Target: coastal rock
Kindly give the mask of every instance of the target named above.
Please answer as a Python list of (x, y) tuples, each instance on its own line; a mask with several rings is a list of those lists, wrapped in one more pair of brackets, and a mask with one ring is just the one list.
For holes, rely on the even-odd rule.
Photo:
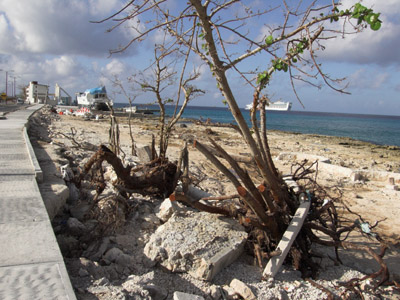
[(230, 288), (231, 286), (235, 291), (238, 294), (242, 297), (247, 300), (257, 300), (257, 298), (248, 286), (241, 281), (237, 279), (233, 279), (230, 284)]
[(90, 207), (86, 202), (82, 202), (76, 205), (72, 206), (71, 206), (69, 210), (70, 210), (71, 216), (79, 220), (84, 220), (85, 214), (89, 211)]
[(57, 236), (57, 242), (64, 257), (70, 257), (75, 249), (79, 249), (79, 241), (74, 237), (60, 234), (58, 235)]
[(161, 224), (160, 220), (156, 215), (152, 213), (148, 213), (141, 217), (142, 221), (141, 225), (141, 229), (145, 229), (154, 230)]
[(69, 218), (67, 221), (67, 227), (69, 231), (72, 235), (80, 236), (84, 234), (87, 230), (86, 226), (79, 221), (78, 219), (74, 218)]
[(86, 269), (80, 268), (79, 271), (79, 276), (81, 277), (85, 277), (90, 275), (88, 271)]
[(70, 193), (68, 188), (65, 184), (51, 183), (46, 183), (46, 182), (40, 185), (40, 189), (48, 215), (51, 220), (56, 216), (66, 203)]
[(197, 278), (210, 281), (221, 269), (227, 266), (235, 260), (242, 252), (247, 235), (242, 226), (235, 221), (231, 219), (224, 218), (218, 215), (201, 212), (188, 212), (176, 212), (166, 223), (159, 227), (151, 237), (144, 250), (145, 255), (154, 261), (158, 261), (161, 265), (174, 272), (188, 272), (193, 276)]
[(126, 254), (121, 250), (118, 248), (114, 247), (107, 251), (105, 255), (104, 254), (104, 259), (108, 261), (113, 262), (121, 266), (128, 266), (133, 262), (133, 258), (130, 256)]
[(168, 198), (164, 200), (158, 208), (156, 212), (156, 216), (161, 220), (164, 222), (166, 222), (172, 215), (175, 211), (179, 210), (179, 205), (177, 202), (173, 202), (169, 199)]
[(164, 289), (158, 286), (154, 285), (146, 285), (142, 287), (144, 290), (148, 291), (150, 296), (152, 300), (163, 300), (167, 298), (168, 294), (168, 292)]
[(76, 186), (74, 183), (69, 183), (68, 186), (69, 190), (69, 194), (68, 203), (73, 205), (79, 201), (79, 197), (80, 197), (78, 188)]

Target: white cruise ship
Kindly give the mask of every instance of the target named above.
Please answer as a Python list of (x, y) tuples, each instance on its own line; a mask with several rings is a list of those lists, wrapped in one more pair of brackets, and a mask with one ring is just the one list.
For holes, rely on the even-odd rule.
[[(291, 109), (292, 104), (291, 102), (277, 101), (275, 102), (270, 102), (268, 106), (267, 104), (265, 107), (265, 110), (282, 111), (290, 111)], [(251, 103), (252, 104), (247, 104), (245, 108), (246, 110), (250, 110), (251, 109), (253, 104)]]

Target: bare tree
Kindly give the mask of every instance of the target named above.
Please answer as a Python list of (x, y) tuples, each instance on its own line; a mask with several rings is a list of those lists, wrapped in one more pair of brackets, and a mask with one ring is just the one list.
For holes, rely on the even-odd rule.
[[(251, 178), (245, 168), (241, 166), (213, 140), (209, 140), (216, 152), (226, 159), (239, 178), (229, 170), (205, 147), (196, 141), (194, 145), (231, 180), (240, 195), (244, 210), (232, 211), (201, 206), (202, 209), (232, 216), (251, 227), (259, 243), (265, 252), (273, 251), (295, 212), (305, 191), (295, 192), (289, 188), (276, 169), (272, 160), (267, 137), (265, 107), (270, 102), (265, 93), (271, 80), (276, 73), (281, 71), (287, 73), (294, 94), (298, 97), (295, 83), (301, 80), (317, 87), (320, 79), (331, 88), (341, 93), (347, 93), (339, 84), (341, 80), (330, 78), (323, 70), (318, 60), (317, 51), (323, 49), (326, 40), (362, 31), (368, 26), (377, 31), (381, 25), (378, 14), (360, 4), (340, 10), (340, 4), (335, 2), (321, 4), (317, 1), (306, 2), (300, 1), (293, 7), (285, 0), (280, 3), (267, 1), (258, 2), (260, 7), (250, 7), (252, 1), (227, 0), (192, 0), (181, 2), (178, 9), (170, 9), (168, 0), (142, 0), (130, 2), (118, 12), (101, 22), (112, 20), (116, 22), (110, 31), (120, 26), (130, 24), (130, 20), (141, 20), (131, 25), (136, 34), (128, 44), (110, 52), (114, 53), (123, 51), (132, 45), (162, 31), (186, 57), (183, 69), (190, 63), (197, 64), (193, 57), (197, 55), (209, 68), (236, 122), (244, 141), (249, 147), (256, 166), (261, 176), (261, 181), (255, 183), (257, 179)], [(330, 236), (332, 240), (325, 243), (336, 247), (345, 245), (341, 242), (341, 235), (353, 229), (355, 225), (339, 229), (335, 206), (321, 208), (322, 203), (317, 188), (307, 196), (313, 200), (314, 209), (320, 211), (308, 217), (308, 224), (300, 233), (292, 253), (293, 260), (298, 265), (302, 264), (313, 270), (310, 251), (311, 241), (319, 241), (310, 228), (317, 229)], [(230, 79), (233, 73), (237, 74), (243, 81), (253, 89), (253, 107), (251, 111), (252, 130), (247, 124), (238, 105)], [(144, 85), (144, 89), (159, 93), (157, 84), (161, 81), (165, 68), (158, 64), (163, 55), (157, 56), (156, 48), (155, 65), (156, 85)], [(278, 23), (274, 20), (279, 13), (283, 17)], [(259, 124), (256, 115), (257, 109), (261, 111)], [(301, 166), (303, 176), (310, 171)], [(334, 26), (339, 19), (343, 21), (342, 26)], [(182, 76), (178, 88), (184, 88)]]
[(115, 75), (115, 79), (110, 80), (114, 86), (118, 88), (120, 93), (128, 100), (129, 106), (128, 122), (129, 128), (129, 132), (131, 140), (131, 155), (137, 155), (136, 150), (136, 146), (132, 130), (131, 118), (132, 118), (132, 106), (134, 99), (135, 101), (136, 96), (129, 93), (128, 92), (125, 87), (122, 81), (116, 76)]
[[(159, 157), (165, 159), (170, 135), (172, 129), (181, 117), (187, 105), (196, 95), (205, 93), (190, 83), (199, 77), (199, 73), (196, 69), (185, 79), (186, 66), (190, 51), (188, 48), (186, 53), (180, 53), (173, 43), (172, 48), (167, 48), (165, 43), (162, 45), (157, 45), (154, 49), (154, 63), (149, 67), (151, 74), (147, 77), (145, 73), (140, 73), (134, 81), (141, 86), (142, 91), (153, 93), (160, 110), (160, 118), (159, 122), (160, 126)], [(177, 84), (175, 67), (177, 60), (183, 57), (184, 59), (178, 84)], [(166, 105), (174, 103), (174, 113), (168, 120), (166, 117)], [(175, 99), (165, 95), (169, 88), (175, 87), (179, 88), (175, 94)], [(183, 91), (183, 100), (181, 105), (180, 99), (181, 97), (181, 91)]]

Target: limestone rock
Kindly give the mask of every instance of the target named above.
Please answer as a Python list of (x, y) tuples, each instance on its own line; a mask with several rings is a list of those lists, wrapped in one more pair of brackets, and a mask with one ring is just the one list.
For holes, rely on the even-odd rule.
[(49, 183), (45, 182), (45, 183), (41, 184), (40, 188), (43, 200), (46, 207), (47, 212), (51, 221), (55, 217), (66, 203), (69, 196), (69, 191), (68, 187), (64, 184), (53, 183)]
[(67, 226), (69, 231), (72, 235), (79, 236), (83, 235), (87, 230), (86, 226), (79, 221), (78, 219), (74, 218), (69, 218), (67, 221)]
[(80, 197), (78, 188), (76, 187), (74, 183), (69, 183), (68, 186), (69, 190), (69, 194), (68, 203), (71, 204), (75, 204), (79, 201), (79, 197)]
[(350, 177), (351, 181), (355, 182), (356, 181), (361, 181), (363, 179), (362, 175), (358, 172), (355, 172), (351, 173)]
[(71, 255), (71, 254), (75, 249), (79, 249), (79, 242), (76, 238), (72, 236), (59, 234), (58, 236), (57, 234), (57, 242), (63, 255), (66, 257), (72, 256)]
[(156, 300), (163, 300), (167, 298), (168, 294), (168, 292), (164, 289), (158, 286), (150, 284), (151, 285), (147, 285), (143, 286), (143, 289), (147, 290), (149, 292), (151, 299)]
[(165, 222), (171, 217), (173, 213), (179, 209), (179, 205), (177, 202), (173, 202), (169, 199), (167, 197), (161, 204), (156, 213), (156, 216), (161, 220), (164, 222)]
[(89, 210), (90, 209), (90, 205), (85, 202), (82, 202), (78, 204), (70, 207), (70, 214), (75, 218), (82, 221)]
[(141, 228), (144, 229), (150, 229), (152, 230), (158, 227), (159, 224), (160, 226), (160, 220), (156, 215), (152, 213), (150, 213), (143, 215), (141, 218), (143, 222), (142, 221)]
[(106, 272), (104, 271), (103, 267), (96, 262), (94, 262), (88, 259), (82, 257), (79, 259), (80, 265), (81, 263), (82, 268), (86, 269), (93, 278), (98, 279), (103, 278), (106, 276)]
[(154, 261), (158, 261), (161, 265), (174, 272), (188, 272), (194, 277), (205, 280), (212, 280), (215, 275), (223, 268), (227, 266), (231, 263), (242, 253), (247, 234), (242, 227), (234, 220), (222, 217), (219, 215), (202, 212), (181, 211), (174, 214), (165, 224), (161, 225), (151, 237), (144, 250), (145, 255)]
[(115, 262), (117, 264), (122, 266), (126, 266), (130, 265), (133, 261), (133, 259), (128, 255), (118, 248), (114, 247), (107, 251), (105, 255), (104, 254), (104, 259), (105, 259), (111, 262)]
[(257, 300), (257, 298), (248, 286), (241, 281), (237, 279), (233, 279), (230, 284), (230, 288), (231, 286), (235, 291), (238, 294), (242, 297), (247, 300)]

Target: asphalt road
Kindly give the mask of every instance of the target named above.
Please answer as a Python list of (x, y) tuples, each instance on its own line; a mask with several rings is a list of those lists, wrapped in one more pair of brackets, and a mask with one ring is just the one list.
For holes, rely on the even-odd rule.
[(4, 104), (6, 103), (0, 103), (0, 113), (6, 113), (14, 111), (25, 108), (30, 105), (27, 104), (20, 104), (10, 103)]

